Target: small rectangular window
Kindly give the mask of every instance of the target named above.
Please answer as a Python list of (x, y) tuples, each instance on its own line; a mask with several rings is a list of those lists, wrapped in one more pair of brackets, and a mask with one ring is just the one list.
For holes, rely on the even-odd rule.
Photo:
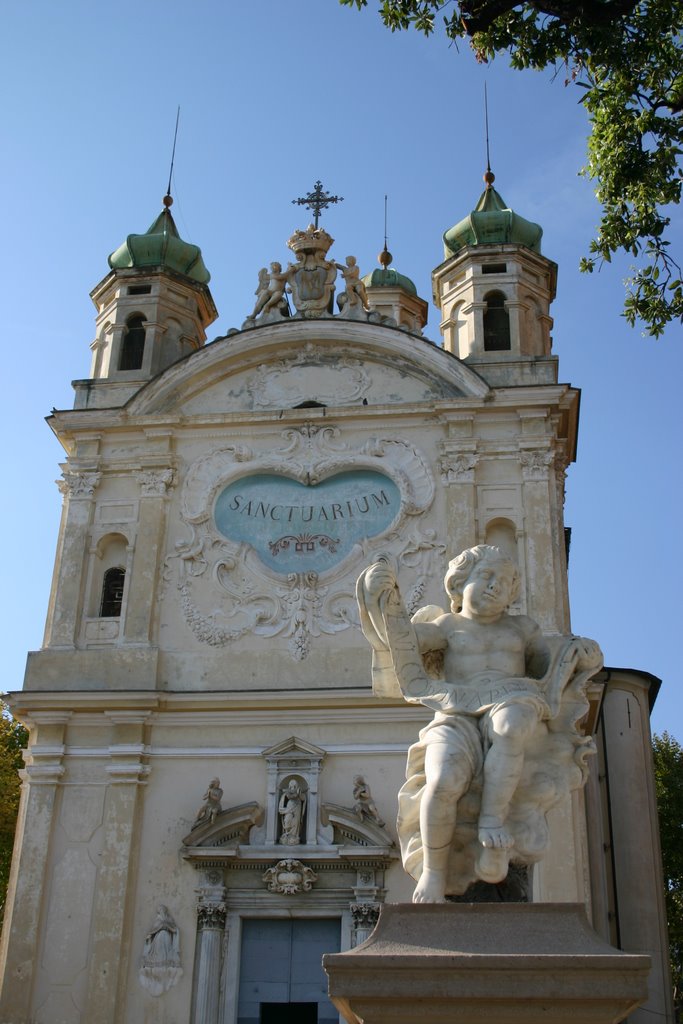
[(128, 295), (144, 295), (151, 294), (151, 285), (138, 285), (136, 286), (129, 286), (128, 291)]
[(482, 265), (482, 273), (487, 274), (507, 273), (507, 268), (505, 263), (488, 263)]

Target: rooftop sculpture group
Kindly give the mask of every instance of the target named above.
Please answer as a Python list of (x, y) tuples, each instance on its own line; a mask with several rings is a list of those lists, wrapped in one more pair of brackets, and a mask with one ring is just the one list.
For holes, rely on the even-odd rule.
[[(332, 316), (335, 285), (338, 271), (342, 273), (345, 289), (337, 298), (338, 306), (345, 318), (366, 320), (372, 315), (368, 306), (368, 298), (355, 256), (347, 256), (344, 265), (327, 258), (328, 251), (334, 240), (325, 230), (312, 224), (304, 230), (296, 230), (286, 244), (296, 255), (296, 262), (288, 264), (284, 270), (278, 261), (270, 263), (270, 270), (264, 267), (259, 271), (255, 305), (243, 327), (255, 326), (257, 318), (260, 324), (275, 322), (291, 316), (307, 319)], [(289, 303), (290, 294), (296, 311), (292, 313)], [(378, 320), (383, 319), (376, 314)]]
[(495, 883), (505, 880), (510, 862), (527, 865), (540, 860), (548, 848), (547, 812), (587, 780), (586, 757), (595, 751), (592, 739), (581, 735), (577, 727), (586, 710), (585, 689), (588, 681), (602, 666), (602, 652), (593, 641), (570, 636), (551, 647), (532, 618), (507, 613), (519, 594), (520, 580), (518, 569), (498, 548), (480, 544), (451, 560), (444, 580), (452, 611), (428, 605), (409, 618), (402, 601), (394, 568), (382, 557), (361, 575), (357, 589), (363, 631), (373, 647), (373, 680), (377, 694), (399, 696), (432, 709), (436, 713), (408, 753), (407, 780), (399, 794), (398, 830), (404, 867), (417, 881), (414, 902), (442, 902), (447, 894), (461, 894), (476, 880)]

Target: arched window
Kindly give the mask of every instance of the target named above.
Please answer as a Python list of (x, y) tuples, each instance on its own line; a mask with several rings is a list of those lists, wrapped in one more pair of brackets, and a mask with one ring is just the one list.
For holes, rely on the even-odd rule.
[(145, 339), (144, 317), (137, 314), (128, 319), (122, 343), (119, 365), (119, 370), (136, 370), (142, 367)]
[(121, 610), (125, 579), (125, 569), (117, 566), (108, 569), (104, 572), (100, 610), (100, 617), (117, 617), (121, 616)]
[(503, 293), (497, 291), (489, 293), (485, 298), (487, 306), (483, 316), (484, 326), (484, 351), (506, 351), (511, 349), (509, 316), (505, 306), (505, 297)]

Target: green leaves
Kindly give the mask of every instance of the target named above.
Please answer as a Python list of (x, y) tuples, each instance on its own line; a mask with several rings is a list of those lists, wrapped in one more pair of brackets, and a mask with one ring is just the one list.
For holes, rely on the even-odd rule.
[(683, 747), (665, 731), (661, 736), (655, 735), (653, 739), (653, 756), (663, 862), (672, 978), (675, 1002), (679, 1007), (683, 990)]
[[(589, 243), (589, 254), (579, 265), (586, 273), (623, 251), (637, 261), (627, 282), (624, 315), (631, 325), (640, 324), (649, 336), (659, 337), (669, 322), (683, 320), (679, 264), (672, 254), (667, 236), (673, 209), (681, 201), (683, 137), (683, 0), (595, 0), (591, 3), (534, 0), (522, 4), (500, 0), (383, 0), (378, 13), (392, 31), (414, 28), (427, 35), (433, 31), (435, 17), (441, 13), (447, 36), (453, 40), (468, 37), (476, 59), (485, 62), (504, 52), (515, 70), (556, 68), (567, 86), (576, 85), (587, 113), (589, 128), (587, 163), (580, 173), (593, 181), (602, 213), (595, 238)], [(342, 4), (363, 8), (368, 0), (339, 0)]]
[(5, 897), (8, 883), (19, 800), (20, 782), (18, 772), (23, 765), (22, 751), (28, 740), (28, 732), (22, 725), (11, 718), (5, 704), (1, 701), (0, 708), (0, 792), (2, 796), (0, 803), (0, 924), (4, 914)]

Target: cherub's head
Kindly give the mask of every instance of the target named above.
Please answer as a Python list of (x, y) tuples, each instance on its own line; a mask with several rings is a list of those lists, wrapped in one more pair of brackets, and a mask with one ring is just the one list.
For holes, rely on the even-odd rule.
[(455, 613), (462, 611), (463, 591), (475, 568), (489, 563), (499, 568), (507, 569), (511, 578), (509, 598), (507, 604), (513, 603), (518, 598), (520, 587), (520, 574), (515, 564), (497, 547), (490, 545), (478, 545), (464, 551), (455, 558), (451, 560), (444, 580), (444, 584), (451, 601), (451, 610)]
[(271, 263), (271, 271), (275, 273), (281, 273), (282, 269), (281, 264), (276, 261)]
[(346, 258), (346, 262), (347, 266), (352, 267), (356, 266), (356, 257), (352, 256), (347, 256)]

